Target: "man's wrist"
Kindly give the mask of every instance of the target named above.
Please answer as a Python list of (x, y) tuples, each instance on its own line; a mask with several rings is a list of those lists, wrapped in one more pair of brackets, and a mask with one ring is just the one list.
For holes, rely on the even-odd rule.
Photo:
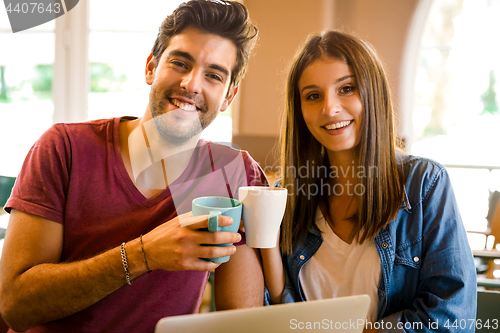
[[(130, 276), (130, 280), (133, 280), (139, 276), (147, 272), (148, 270), (145, 263), (144, 259), (144, 255), (141, 246), (139, 237), (128, 242), (126, 242), (125, 246), (128, 264), (128, 271)], [(124, 274), (124, 281), (125, 279), (125, 272)]]

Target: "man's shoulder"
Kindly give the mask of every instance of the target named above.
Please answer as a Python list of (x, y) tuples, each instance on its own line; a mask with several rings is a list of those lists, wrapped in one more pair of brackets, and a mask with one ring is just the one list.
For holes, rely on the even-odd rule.
[(104, 119), (90, 120), (79, 122), (66, 122), (56, 123), (52, 126), (55, 130), (68, 132), (79, 131), (94, 130), (98, 128), (105, 128), (110, 125), (112, 126), (117, 119), (118, 118), (110, 118), (108, 119)]
[(203, 152), (199, 155), (201, 162), (207, 164), (207, 167), (214, 171), (217, 170), (222, 170), (228, 174), (241, 176), (242, 175), (246, 175), (248, 184), (253, 184), (258, 179), (257, 183), (266, 182), (265, 179), (264, 172), (258, 162), (253, 159), (247, 151), (241, 150), (239, 146), (233, 143), (216, 143), (204, 140), (200, 140), (199, 147), (204, 147)]
[(41, 139), (44, 140), (56, 138), (71, 141), (76, 141), (81, 142), (83, 137), (89, 139), (93, 137), (103, 138), (113, 133), (114, 126), (120, 121), (120, 118), (112, 118), (108, 119), (91, 120), (80, 122), (62, 122), (53, 124), (44, 134)]
[(222, 153), (223, 154), (237, 154), (241, 152), (245, 152), (246, 154), (246, 151), (241, 150), (239, 146), (234, 143), (230, 142), (214, 142), (209, 140), (201, 139), (200, 138), (199, 145), (202, 146), (210, 146), (210, 147), (213, 151), (217, 151)]
[(93, 149), (97, 143), (100, 147), (104, 142), (114, 141), (114, 127), (119, 118), (105, 119), (93, 120), (82, 122), (67, 122), (55, 123), (43, 133), (33, 146), (34, 149), (40, 149), (43, 151), (51, 151), (56, 150), (61, 153), (64, 151), (72, 151), (82, 149)]
[(245, 163), (245, 165), (257, 163), (250, 155), (247, 151), (243, 150), (237, 145), (231, 142), (227, 142), (221, 143), (209, 141), (202, 139), (201, 138), (199, 146), (204, 148), (204, 146), (208, 147), (209, 152), (214, 160), (218, 160), (231, 161), (237, 158), (242, 158)]

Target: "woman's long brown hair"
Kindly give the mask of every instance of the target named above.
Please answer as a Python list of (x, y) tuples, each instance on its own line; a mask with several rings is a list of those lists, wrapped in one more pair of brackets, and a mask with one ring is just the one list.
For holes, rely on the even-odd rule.
[(327, 194), (322, 193), (331, 171), (327, 155), (324, 148), (309, 131), (302, 116), (301, 103), (298, 82), (305, 68), (317, 59), (324, 58), (338, 59), (349, 65), (355, 77), (363, 108), (363, 112), (359, 143), (355, 150), (355, 162), (356, 172), (364, 170), (365, 176), (357, 177), (357, 184), (363, 185), (364, 193), (357, 197), (357, 212), (352, 218), (354, 228), (352, 236), (360, 245), (367, 239), (372, 239), (396, 216), (403, 198), (402, 177), (395, 151), (395, 135), (392, 96), (384, 68), (377, 54), (369, 44), (351, 35), (335, 31), (327, 31), (317, 35), (310, 36), (297, 52), (290, 68), (287, 81), (286, 93), (287, 101), (281, 135), (281, 156), (282, 186), (288, 189), (289, 197), (283, 222), (280, 246), (284, 253), (291, 253), (293, 244), (306, 236), (314, 222), (319, 204), (328, 206)]

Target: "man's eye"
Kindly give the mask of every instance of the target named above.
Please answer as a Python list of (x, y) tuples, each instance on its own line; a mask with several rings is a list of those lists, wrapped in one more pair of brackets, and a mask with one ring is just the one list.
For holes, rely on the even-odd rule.
[(309, 95), (306, 98), (306, 100), (315, 100), (321, 97), (320, 96), (318, 93), (313, 93)]
[(170, 62), (176, 66), (184, 68), (187, 68), (186, 64), (180, 61), (174, 60), (173, 60)]
[(207, 74), (208, 77), (215, 80), (222, 82), (223, 81), (221, 77), (219, 75), (211, 74)]

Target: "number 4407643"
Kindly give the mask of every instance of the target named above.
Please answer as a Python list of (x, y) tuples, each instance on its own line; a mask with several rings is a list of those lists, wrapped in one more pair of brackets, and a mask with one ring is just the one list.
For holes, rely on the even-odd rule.
[(40, 13), (40, 14), (48, 12), (49, 13), (55, 13), (57, 14), (61, 12), (61, 7), (60, 3), (49, 3), (46, 5), (43, 3), (17, 3), (12, 9), (12, 3), (9, 3), (5, 10), (9, 13), (13, 12), (26, 14), (29, 13)]
[(444, 327), (448, 329), (464, 329), (468, 328), (471, 329), (475, 327), (477, 329), (488, 329), (497, 330), (499, 326), (498, 319), (489, 319), (483, 322), (481, 319), (473, 320), (475, 319), (469, 319), (468, 321), (464, 319), (460, 320), (458, 319), (454, 321), (446, 320)]

